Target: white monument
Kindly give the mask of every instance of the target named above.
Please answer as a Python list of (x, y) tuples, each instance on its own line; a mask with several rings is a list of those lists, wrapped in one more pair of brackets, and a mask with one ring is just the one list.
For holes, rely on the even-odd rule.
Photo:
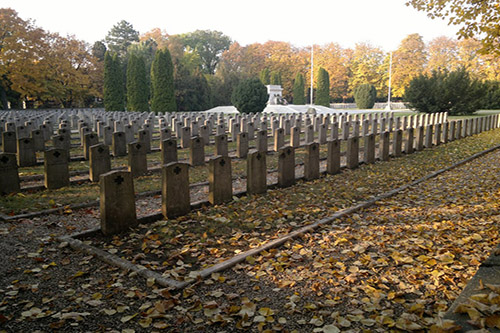
[(282, 101), (282, 94), (283, 88), (279, 85), (266, 85), (269, 96), (268, 105), (276, 105), (281, 104), (280, 101)]

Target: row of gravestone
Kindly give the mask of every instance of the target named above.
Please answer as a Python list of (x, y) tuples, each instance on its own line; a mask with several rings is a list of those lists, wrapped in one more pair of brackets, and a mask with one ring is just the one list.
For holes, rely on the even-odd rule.
[[(499, 127), (499, 116), (495, 115), (485, 117), (447, 122), (440, 124), (407, 128), (405, 131), (399, 129), (395, 131), (391, 143), (390, 132), (386, 131), (379, 135), (372, 132), (364, 136), (364, 163), (375, 163), (376, 137), (380, 137), (379, 146), (379, 159), (388, 160), (392, 144), (392, 155), (396, 157), (401, 155), (403, 148), (406, 154), (429, 147)], [(107, 235), (123, 232), (137, 224), (132, 172), (113, 171), (100, 176), (100, 212), (102, 232)], [(191, 209), (189, 189), (189, 167), (188, 163), (170, 162), (162, 167), (162, 213), (166, 219), (188, 214)], [(220, 204), (231, 201), (233, 196), (231, 164), (229, 157), (217, 155), (209, 160), (209, 203)], [(252, 149), (247, 155), (247, 194), (260, 194), (267, 192), (267, 177), (266, 154)], [(295, 147), (286, 146), (278, 149), (278, 187), (289, 187), (295, 183)], [(304, 180), (313, 180), (320, 177), (319, 143), (305, 144), (304, 171)], [(340, 172), (340, 140), (327, 140), (327, 173), (334, 174)], [(346, 153), (347, 167), (353, 169), (359, 166), (360, 137), (352, 136), (347, 139), (347, 149)]]
[[(90, 166), (89, 179), (94, 182), (98, 180), (99, 175), (110, 170), (110, 160), (109, 147), (98, 142), (98, 137), (93, 133), (84, 135), (84, 152), (90, 159)], [(69, 183), (69, 176), (67, 171), (61, 172), (59, 176), (50, 177), (54, 170), (67, 170), (67, 163), (69, 151), (63, 148), (50, 149), (45, 155), (49, 158), (45, 163), (45, 187), (52, 189), (65, 186)], [(128, 159), (129, 169), (134, 177), (144, 175), (147, 171), (147, 161), (146, 157), (149, 147), (149, 140), (128, 144)], [(451, 125), (451, 138), (459, 138), (462, 134), (461, 121), (448, 123), (437, 124), (434, 136), (440, 135), (440, 139), (434, 139), (435, 144), (448, 141), (450, 136), (449, 131)], [(203, 138), (198, 137), (191, 137), (189, 160), (192, 166), (205, 164), (205, 155)], [(175, 139), (161, 140), (162, 164), (177, 161), (177, 144)], [(249, 148), (247, 133), (238, 133), (236, 156), (240, 158), (245, 158)], [(215, 140), (215, 155), (228, 156), (227, 135), (216, 135)], [(259, 131), (256, 144), (257, 151), (267, 153), (267, 131)], [(275, 131), (274, 142), (274, 150), (279, 151), (285, 144), (284, 130), (279, 128)], [(413, 135), (408, 132), (414, 128), (409, 127), (407, 136), (407, 147), (405, 151), (413, 150)], [(5, 187), (12, 191), (19, 190), (18, 176), (10, 178), (13, 185)], [(13, 170), (13, 158), (6, 155), (3, 159), (9, 159), (10, 163), (4, 163), (4, 168)], [(417, 149), (422, 149), (423, 143), (423, 134), (417, 133)], [(299, 141), (298, 136), (292, 135), (290, 142), (292, 147), (296, 148)], [(401, 152), (400, 144), (396, 144), (393, 149), (395, 156), (399, 156)], [(425, 147), (432, 146), (431, 134), (426, 134), (426, 140)], [(472, 126), (482, 121), (482, 117), (466, 122)], [(338, 137), (338, 132), (332, 130), (332, 135), (330, 139), (336, 141)], [(400, 130), (395, 133), (395, 142), (401, 141), (397, 136), (404, 131)], [(357, 159), (352, 158), (347, 165), (357, 165)], [(372, 134), (379, 133), (376, 125), (371, 127)], [(385, 160), (388, 156), (388, 152), (381, 154), (381, 159)], [(364, 161), (372, 163), (371, 159), (368, 154)], [(352, 136), (358, 137), (359, 131), (354, 130)], [(363, 136), (367, 136), (367, 126), (363, 130)], [(433, 125), (428, 125), (426, 131), (432, 130)], [(293, 127), (292, 133), (298, 133), (297, 128)], [(312, 143), (307, 140), (307, 131), (305, 145)], [(320, 144), (325, 144), (326, 140), (322, 143), (320, 131)], [(365, 149), (365, 154), (373, 150)], [(51, 168), (54, 163), (58, 168)], [(56, 178), (57, 182), (49, 181)], [(333, 129), (338, 128), (335, 123)], [(484, 119), (493, 119), (492, 116)], [(113, 151), (117, 150), (114, 144)], [(377, 124), (375, 119), (372, 124)], [(359, 129), (359, 124), (354, 122)], [(454, 129), (457, 122), (457, 130)], [(143, 138), (149, 138), (146, 134)], [(347, 128), (346, 133), (350, 133)], [(441, 124), (443, 128), (441, 133)], [(369, 121), (365, 120), (365, 124)], [(468, 127), (464, 126), (464, 130)]]

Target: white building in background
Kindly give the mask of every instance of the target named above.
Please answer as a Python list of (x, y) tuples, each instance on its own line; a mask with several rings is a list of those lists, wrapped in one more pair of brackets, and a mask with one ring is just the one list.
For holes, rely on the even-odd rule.
[(275, 105), (282, 104), (282, 98), (283, 100), (282, 94), (283, 88), (279, 85), (266, 85), (269, 96), (268, 105)]

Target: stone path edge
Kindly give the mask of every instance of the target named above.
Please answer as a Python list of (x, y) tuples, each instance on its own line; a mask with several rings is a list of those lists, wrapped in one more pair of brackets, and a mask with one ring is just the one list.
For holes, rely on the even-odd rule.
[(182, 282), (166, 278), (161, 275), (142, 266), (135, 265), (126, 260), (97, 248), (85, 244), (76, 238), (86, 234), (90, 234), (98, 231), (101, 229), (94, 229), (77, 234), (59, 237), (59, 242), (67, 242), (73, 249), (93, 255), (97, 257), (108, 264), (116, 266), (126, 270), (130, 270), (147, 279), (154, 278), (156, 283), (161, 286), (173, 289), (182, 289), (196, 282), (209, 276), (213, 273), (219, 272), (232, 267), (244, 261), (249, 257), (270, 249), (280, 246), (289, 240), (293, 239), (303, 234), (311, 231), (324, 224), (330, 223), (339, 218), (357, 211), (361, 209), (370, 207), (377, 202), (388, 198), (410, 188), (469, 162), (494, 151), (500, 148), (500, 144), (481, 152), (472, 155), (448, 167), (440, 169), (428, 175), (409, 183), (347, 208), (338, 211), (332, 215), (302, 227), (282, 237), (269, 241), (258, 247), (248, 250), (228, 259), (200, 271), (193, 271), (198, 278)]

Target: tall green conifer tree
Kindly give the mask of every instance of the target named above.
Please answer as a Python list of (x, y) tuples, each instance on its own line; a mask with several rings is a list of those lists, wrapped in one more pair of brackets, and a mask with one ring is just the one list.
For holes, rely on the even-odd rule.
[(146, 76), (145, 64), (142, 56), (138, 56), (132, 53), (129, 58), (127, 68), (127, 111), (149, 111), (148, 98), (149, 100), (149, 91), (148, 82)]
[(104, 104), (106, 111), (122, 111), (125, 109), (124, 102), (124, 88), (122, 82), (122, 75), (120, 62), (116, 54), (112, 55), (106, 51), (104, 59), (104, 75), (103, 94)]
[(296, 105), (303, 105), (306, 103), (305, 100), (305, 93), (304, 95), (305, 87), (304, 78), (302, 74), (298, 73), (295, 78), (293, 88), (293, 103)]
[(327, 71), (323, 68), (321, 66), (318, 71), (317, 84), (316, 100), (315, 103), (316, 105), (320, 105), (328, 107), (330, 106), (329, 85), (329, 75)]
[(152, 91), (151, 104), (151, 110), (155, 112), (169, 112), (176, 111), (177, 109), (175, 98), (174, 86), (173, 66), (170, 53), (166, 48), (162, 50), (157, 50), (151, 68), (151, 87)]

